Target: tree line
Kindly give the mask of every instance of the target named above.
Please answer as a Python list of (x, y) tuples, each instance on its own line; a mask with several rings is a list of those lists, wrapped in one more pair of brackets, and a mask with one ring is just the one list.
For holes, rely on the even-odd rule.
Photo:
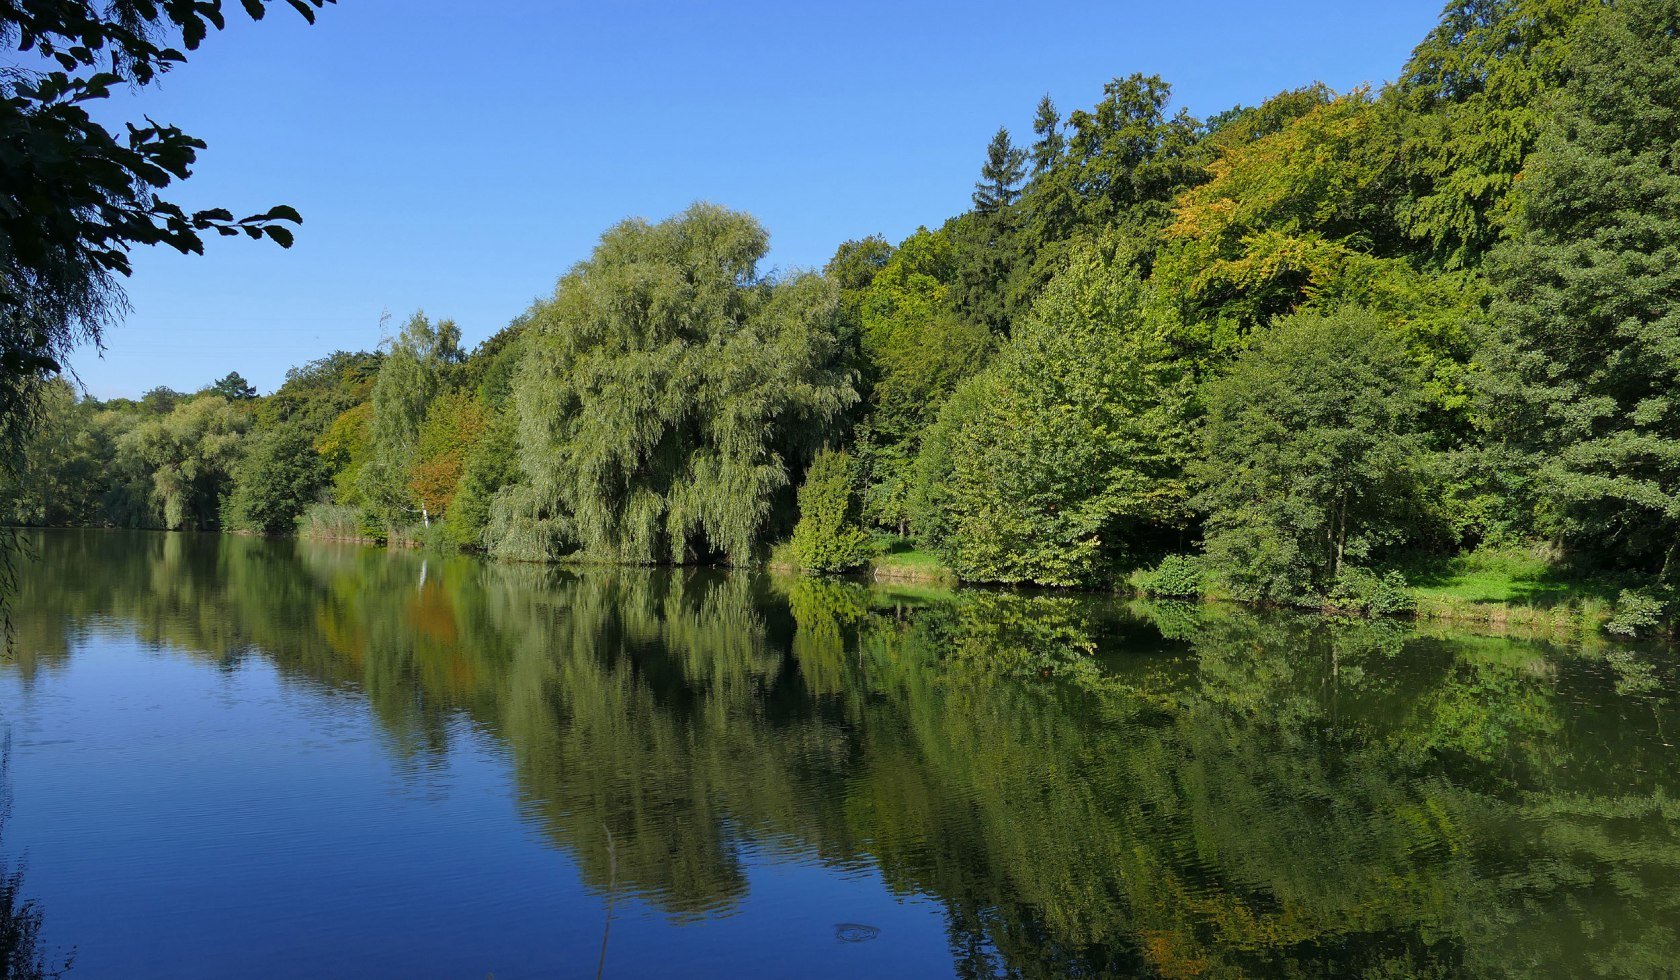
[(1127, 580), (1170, 595), (1212, 591), (1254, 601), (1398, 611), (1407, 603), (1397, 567), (1480, 548), (1539, 547), (1574, 567), (1638, 576), (1625, 602), (1661, 609), (1680, 570), (1680, 83), (1680, 6), (1669, 0), (1474, 0), (1450, 5), (1392, 84), (1340, 93), (1314, 84), (1201, 119), (1174, 105), (1167, 81), (1142, 74), (1113, 79), (1094, 105), (1065, 114), (1046, 96), (1025, 144), (1001, 128), (986, 149), (970, 210), (894, 244), (877, 235), (843, 243), (820, 272), (765, 273), (768, 233), (752, 216), (701, 203), (663, 222), (631, 220), (610, 228), (549, 296), (471, 352), (453, 323), (417, 314), (378, 352), (336, 354), (293, 370), (275, 394), (256, 398), (234, 377), (189, 396), (158, 390), (137, 401), (84, 399), (59, 379), (5, 501), (11, 522), (200, 528), (416, 539), (512, 559), (745, 564), (769, 557), (826, 573), (862, 568), (886, 539), (929, 550), (966, 581), (1100, 587)]

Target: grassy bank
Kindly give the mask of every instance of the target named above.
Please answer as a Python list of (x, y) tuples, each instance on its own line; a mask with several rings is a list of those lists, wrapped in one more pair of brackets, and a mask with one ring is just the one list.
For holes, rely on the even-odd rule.
[(923, 583), (953, 586), (958, 582), (956, 574), (933, 553), (919, 548), (910, 539), (892, 536), (880, 535), (873, 542), (874, 556), (870, 569), (870, 577), (880, 582)]
[[(866, 564), (855, 573), (878, 583), (895, 583), (911, 586), (919, 585), (949, 588), (960, 584), (957, 575), (932, 552), (920, 548), (910, 539), (876, 532), (868, 541), (869, 557)], [(790, 543), (784, 541), (772, 548), (765, 566), (769, 571), (802, 575), (806, 571), (798, 560)]]
[(1418, 600), (1416, 614), (1419, 619), (1476, 623), (1557, 634), (1596, 633), (1615, 621), (1622, 592), (1639, 584), (1612, 576), (1576, 574), (1540, 548), (1522, 549), (1484, 549), (1409, 570), (1406, 578)]
[[(1425, 559), (1400, 568), (1353, 574), (1319, 601), (1293, 605), (1335, 615), (1388, 615), (1510, 632), (1566, 638), (1600, 634), (1623, 639), (1674, 636), (1679, 605), (1648, 576), (1577, 568), (1543, 543), (1477, 550), (1452, 557)], [(1198, 598), (1217, 601), (1244, 601), (1228, 592), (1219, 575), (1209, 569), (1201, 557), (1172, 555), (1153, 568), (1135, 569), (1122, 578), (1123, 588), (1141, 596)]]

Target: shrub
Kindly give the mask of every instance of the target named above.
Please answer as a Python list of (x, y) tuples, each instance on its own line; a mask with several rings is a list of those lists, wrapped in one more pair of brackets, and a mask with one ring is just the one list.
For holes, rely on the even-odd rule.
[(795, 563), (807, 570), (825, 573), (838, 573), (862, 568), (867, 562), (870, 554), (868, 534), (859, 526), (855, 470), (849, 454), (825, 449), (816, 456), (798, 493), (799, 520), (792, 535), (791, 550)]
[(1560, 557), (1555, 547), (1543, 542), (1522, 542), (1499, 545), (1483, 545), (1454, 559), (1452, 565), (1455, 570), (1464, 573), (1488, 573), (1502, 575), (1515, 580), (1538, 580), (1554, 570)]
[(1328, 596), (1329, 603), (1338, 608), (1374, 615), (1396, 615), (1413, 613), (1417, 607), (1417, 599), (1407, 586), (1404, 578), (1400, 573), (1393, 571), (1380, 575), (1369, 570), (1353, 566), (1344, 566)]
[(1654, 633), (1660, 628), (1665, 604), (1645, 589), (1623, 589), (1615, 605), (1614, 614), (1604, 623), (1604, 629), (1609, 633), (1630, 638)]
[(1204, 562), (1200, 556), (1186, 555), (1170, 555), (1165, 558), (1153, 569), (1144, 573), (1138, 583), (1142, 591), (1153, 596), (1182, 598), (1202, 595), (1206, 575)]
[(1596, 596), (1588, 596), (1580, 599), (1578, 614), (1582, 629), (1591, 632), (1602, 631), (1615, 612), (1610, 602)]

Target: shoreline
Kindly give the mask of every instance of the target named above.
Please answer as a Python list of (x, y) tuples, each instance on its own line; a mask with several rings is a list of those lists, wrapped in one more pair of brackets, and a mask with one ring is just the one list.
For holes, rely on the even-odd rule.
[[(1611, 606), (1584, 589), (1563, 596), (1553, 605), (1541, 606), (1503, 601), (1462, 599), (1413, 588), (1417, 606), (1410, 613), (1372, 614), (1328, 605), (1292, 606), (1248, 602), (1220, 595), (1172, 596), (1154, 595), (1126, 583), (1123, 576), (1113, 589), (964, 582), (944, 565), (871, 562), (870, 566), (850, 574), (811, 573), (785, 561), (771, 560), (744, 569), (782, 576), (848, 581), (865, 586), (917, 586), (935, 590), (1002, 591), (1026, 594), (1075, 595), (1168, 603), (1227, 605), (1262, 611), (1284, 611), (1330, 618), (1347, 617), (1405, 620), (1421, 626), (1440, 623), (1481, 635), (1505, 636), (1573, 642), (1597, 641), (1620, 643), (1675, 643), (1672, 621), (1653, 637), (1626, 637), (1607, 632), (1603, 627), (1611, 617)], [(380, 549), (421, 550), (426, 545), (412, 538), (379, 540), (368, 536), (319, 534), (267, 535), (252, 532), (115, 528), (34, 527), (6, 525), (11, 531), (145, 531), (274, 539), (358, 545)], [(729, 570), (727, 566), (671, 565), (636, 566), (590, 561), (537, 563), (558, 566), (632, 567)], [(482, 552), (459, 552), (488, 561), (497, 561)]]

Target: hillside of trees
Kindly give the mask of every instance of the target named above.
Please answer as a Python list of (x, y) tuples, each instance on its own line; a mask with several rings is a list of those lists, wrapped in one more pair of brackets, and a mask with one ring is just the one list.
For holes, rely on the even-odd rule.
[(1027, 139), (1000, 129), (985, 151), (969, 210), (893, 244), (877, 236), (842, 243), (822, 271), (765, 274), (769, 234), (752, 216), (704, 203), (658, 223), (632, 219), (611, 228), (547, 298), (470, 352), (453, 322), (415, 313), (378, 352), (339, 352), (294, 369), (276, 392), (259, 398), (235, 373), (193, 394), (156, 389), (139, 400), (95, 401), (56, 379), (0, 515), (13, 524), (215, 529), (412, 541), (515, 560), (742, 565), (777, 558), (825, 573), (864, 568), (887, 540), (930, 553), (964, 581), (1216, 594), (1274, 604), (1404, 612), (1417, 572), (1464, 555), (1536, 555), (1560, 573), (1612, 581), (1615, 629), (1648, 632), (1666, 620), (1680, 563), (1680, 4), (1672, 0), (1476, 0), (1451, 4), (1390, 86), (1339, 93), (1312, 84), (1199, 120), (1174, 104), (1167, 80), (1136, 75), (1112, 79), (1093, 105), (1065, 113), (1045, 97)]

